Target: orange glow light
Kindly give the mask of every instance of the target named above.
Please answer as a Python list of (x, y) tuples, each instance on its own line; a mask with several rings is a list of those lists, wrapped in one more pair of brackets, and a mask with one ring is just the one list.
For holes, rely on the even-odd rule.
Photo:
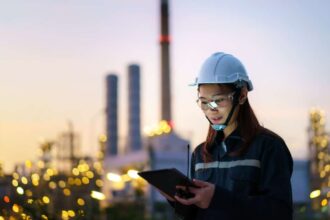
[(161, 35), (160, 38), (160, 42), (163, 43), (169, 43), (170, 41), (170, 36), (168, 35)]
[(8, 196), (4, 196), (3, 198), (4, 202), (9, 203), (10, 202), (10, 198)]

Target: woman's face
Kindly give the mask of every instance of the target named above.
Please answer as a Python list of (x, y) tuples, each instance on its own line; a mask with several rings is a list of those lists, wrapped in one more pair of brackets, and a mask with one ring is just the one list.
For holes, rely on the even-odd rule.
[[(200, 107), (208, 119), (214, 124), (224, 124), (231, 109), (233, 102), (233, 91), (228, 85), (210, 84), (203, 84), (199, 86), (198, 98), (197, 102)], [(236, 115), (238, 114), (233, 114), (230, 123), (236, 120)]]

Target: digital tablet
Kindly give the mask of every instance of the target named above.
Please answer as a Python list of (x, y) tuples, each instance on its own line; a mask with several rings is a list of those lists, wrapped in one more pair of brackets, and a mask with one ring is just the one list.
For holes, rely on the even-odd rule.
[(172, 169), (165, 169), (146, 171), (139, 172), (138, 175), (139, 175), (143, 178), (149, 183), (171, 197), (175, 197), (173, 196), (176, 195), (177, 191), (176, 187), (177, 185), (193, 187), (197, 187), (189, 178), (176, 169), (174, 168), (170, 168)]

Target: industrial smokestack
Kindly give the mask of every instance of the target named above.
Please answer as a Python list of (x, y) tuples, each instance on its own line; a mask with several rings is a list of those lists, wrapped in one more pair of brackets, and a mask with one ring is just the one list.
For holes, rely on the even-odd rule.
[(161, 34), (160, 38), (161, 50), (161, 120), (165, 120), (170, 122), (172, 120), (171, 111), (171, 97), (170, 90), (171, 86), (170, 81), (170, 46), (169, 23), (169, 11), (168, 0), (161, 0)]
[(141, 149), (142, 147), (141, 137), (140, 124), (140, 69), (139, 65), (129, 65), (128, 70), (128, 107), (129, 111), (128, 116), (129, 121), (128, 122), (128, 130), (129, 128), (128, 137), (128, 148), (132, 151), (136, 151)]
[(106, 78), (106, 133), (107, 137), (106, 148), (106, 153), (108, 156), (111, 155), (117, 155), (118, 151), (118, 79), (117, 75), (112, 74), (108, 74)]

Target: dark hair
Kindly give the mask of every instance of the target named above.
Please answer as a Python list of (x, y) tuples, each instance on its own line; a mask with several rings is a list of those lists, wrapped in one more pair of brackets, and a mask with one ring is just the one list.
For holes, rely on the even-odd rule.
[[(243, 140), (243, 145), (239, 148), (240, 149), (229, 154), (232, 156), (238, 156), (244, 154), (255, 137), (263, 128), (260, 124), (252, 108), (249, 103), (247, 98), (243, 105), (239, 105), (239, 111), (237, 116), (237, 120), (239, 128), (240, 134)], [(212, 162), (212, 157), (211, 152), (217, 138), (217, 133), (210, 125), (207, 136), (207, 137), (202, 147), (202, 154), (204, 162)]]

